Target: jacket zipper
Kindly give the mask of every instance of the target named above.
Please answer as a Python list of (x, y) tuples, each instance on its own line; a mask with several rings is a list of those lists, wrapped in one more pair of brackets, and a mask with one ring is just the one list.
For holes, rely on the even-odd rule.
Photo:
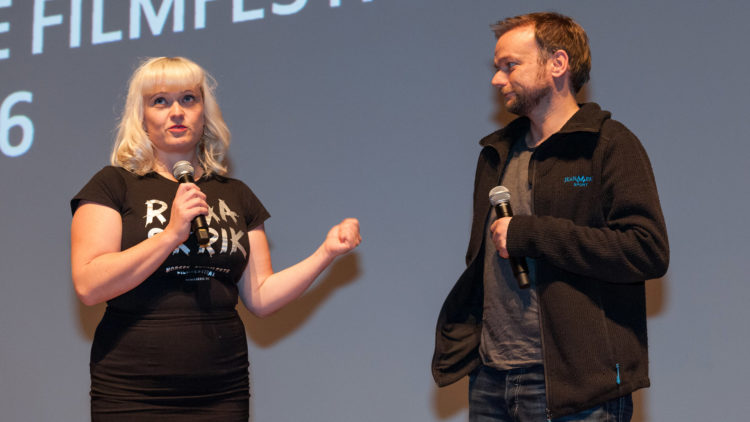
[[(547, 367), (544, 350), (544, 339), (542, 319), (542, 307), (539, 305), (538, 319), (539, 317), (540, 341), (542, 352), (542, 360), (545, 383), (545, 393), (546, 397), (545, 410), (547, 421), (552, 421), (551, 412), (547, 403), (549, 402), (550, 392), (548, 380)], [(530, 158), (528, 172), (528, 181), (531, 192), (531, 215), (535, 215), (535, 183), (536, 167), (534, 157), (538, 148), (534, 148)], [(536, 292), (538, 304), (539, 304), (539, 292), (536, 280), (534, 280), (534, 288)], [(536, 267), (533, 274), (538, 275)], [(533, 261), (532, 265), (536, 265), (536, 261)]]
[(535, 211), (535, 203), (534, 198), (535, 194), (535, 173), (536, 165), (534, 157), (536, 153), (536, 147), (532, 152), (529, 162), (528, 174), (527, 175), (528, 182), (528, 186), (531, 191), (531, 215), (534, 215)]
[(618, 386), (621, 384), (620, 369), (620, 364), (618, 363), (616, 363), (616, 382)]

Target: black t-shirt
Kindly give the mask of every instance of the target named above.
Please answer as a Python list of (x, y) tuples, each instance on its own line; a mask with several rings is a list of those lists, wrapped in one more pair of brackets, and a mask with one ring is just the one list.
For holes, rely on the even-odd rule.
[[(248, 231), (263, 223), (270, 215), (248, 186), (238, 180), (216, 175), (200, 178), (196, 183), (207, 197), (210, 214), (206, 217), (211, 238), (207, 248), (198, 247), (193, 234), (171, 254), (153, 274), (137, 287), (109, 301), (109, 306), (119, 311), (138, 313), (190, 314), (194, 311), (207, 312), (236, 307), (238, 294), (237, 284), (247, 263), (249, 250)], [(169, 221), (171, 205), (179, 184), (155, 173), (140, 176), (118, 167), (108, 166), (99, 171), (70, 202), (73, 214), (82, 200), (91, 201), (115, 209), (122, 217), (122, 251), (164, 230)]]

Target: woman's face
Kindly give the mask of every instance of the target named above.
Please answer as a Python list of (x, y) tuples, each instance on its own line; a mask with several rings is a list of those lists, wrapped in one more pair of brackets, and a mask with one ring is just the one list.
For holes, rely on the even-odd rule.
[(162, 87), (155, 92), (144, 96), (144, 127), (150, 140), (155, 148), (158, 157), (160, 153), (180, 156), (185, 155), (191, 158), (202, 135), (204, 126), (203, 99), (198, 87), (187, 87), (180, 89), (169, 89)]

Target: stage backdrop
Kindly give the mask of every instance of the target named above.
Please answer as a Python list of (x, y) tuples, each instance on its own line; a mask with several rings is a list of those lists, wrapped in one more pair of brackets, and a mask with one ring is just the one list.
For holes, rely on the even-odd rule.
[(83, 307), (72, 292), (69, 259), (69, 200), (108, 159), (128, 77), (141, 58), (164, 55), (189, 57), (207, 68), (218, 80), (218, 97), (233, 135), (232, 174), (252, 187), (273, 215), (267, 224), (275, 267), (282, 268), (314, 251), (330, 226), (351, 215), (360, 219), (364, 241), (357, 252), (339, 261), (305, 296), (274, 316), (259, 320), (243, 310), (251, 359), (252, 409), (255, 421), (466, 421), (466, 380), (444, 389), (434, 387), (429, 370), (436, 318), (443, 300), (462, 270), (469, 229), (472, 186), (479, 139), (508, 121), (508, 115), (497, 115), (490, 84), (494, 38), (488, 26), (503, 17), (539, 10), (555, 10), (574, 16), (590, 34), (593, 56), (592, 80), (580, 99), (599, 102), (640, 137), (652, 160), (670, 235), (672, 258), (667, 276), (647, 283), (652, 388), (636, 395), (636, 421), (745, 420), (750, 409), (747, 398), (749, 332), (747, 219), (750, 152), (747, 73), (750, 5), (739, 1), (654, 1), (425, 0), (0, 0), (0, 418), (4, 421), (88, 421), (88, 349), (104, 306)]

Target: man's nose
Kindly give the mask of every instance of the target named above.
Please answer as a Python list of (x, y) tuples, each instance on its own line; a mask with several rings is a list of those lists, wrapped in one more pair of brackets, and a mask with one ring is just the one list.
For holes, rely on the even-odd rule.
[(496, 87), (502, 87), (506, 85), (507, 83), (507, 78), (502, 72), (498, 71), (494, 75), (491, 80), (491, 84)]

